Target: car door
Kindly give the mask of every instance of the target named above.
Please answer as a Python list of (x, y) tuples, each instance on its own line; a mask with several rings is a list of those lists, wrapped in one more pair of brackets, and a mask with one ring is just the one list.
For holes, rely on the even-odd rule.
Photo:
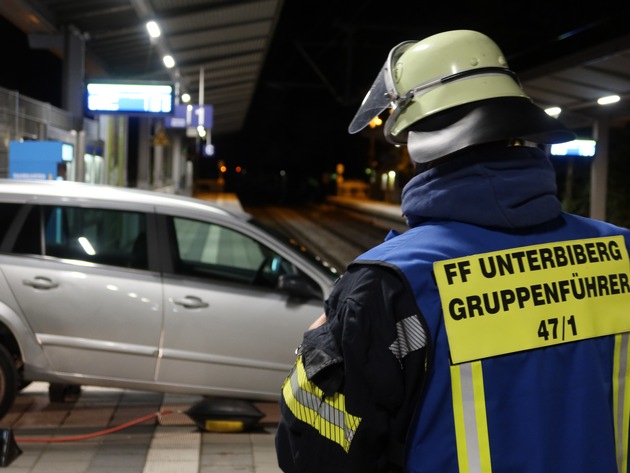
[[(300, 342), (304, 331), (323, 311), (322, 290), (318, 289), (320, 296), (309, 298), (292, 296), (276, 288), (279, 276), (301, 274), (301, 270), (288, 256), (270, 248), (245, 232), (222, 225), (184, 217), (168, 217), (168, 226), (173, 242), (173, 270), (164, 277), (165, 314), (164, 335), (158, 371), (158, 382), (194, 386), (208, 394), (262, 398), (276, 398), (283, 380), (295, 359), (295, 350)], [(312, 281), (313, 288), (318, 286)]]
[(162, 321), (162, 292), (159, 272), (148, 271), (147, 246), (147, 215), (140, 212), (51, 205), (33, 207), (13, 244), (11, 254), (3, 258), (2, 269), (24, 315), (42, 346), (53, 371), (87, 379), (123, 379), (137, 381), (153, 380)]

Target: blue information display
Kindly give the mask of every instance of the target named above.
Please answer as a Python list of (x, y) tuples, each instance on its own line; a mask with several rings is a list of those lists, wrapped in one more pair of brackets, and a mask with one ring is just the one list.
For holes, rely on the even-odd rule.
[(86, 87), (86, 103), (88, 111), (96, 113), (146, 114), (169, 114), (173, 112), (174, 96), (174, 88), (172, 84), (158, 83), (114, 82), (89, 82)]
[(591, 157), (595, 156), (596, 146), (596, 141), (588, 139), (577, 139), (572, 141), (563, 143), (553, 144), (551, 145), (550, 154), (553, 156), (564, 156), (587, 157)]

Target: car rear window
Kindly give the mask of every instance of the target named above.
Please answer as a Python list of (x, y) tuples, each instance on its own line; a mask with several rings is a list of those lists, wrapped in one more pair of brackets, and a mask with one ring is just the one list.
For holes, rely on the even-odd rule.
[(0, 242), (3, 241), (18, 211), (22, 208), (22, 204), (2, 203), (0, 206)]
[(79, 260), (108, 265), (141, 269), (146, 269), (148, 264), (146, 225), (146, 217), (143, 213), (104, 209), (96, 209), (77, 207), (51, 206), (43, 206), (32, 209), (21, 230), (13, 250), (14, 253), (37, 254), (65, 259)]

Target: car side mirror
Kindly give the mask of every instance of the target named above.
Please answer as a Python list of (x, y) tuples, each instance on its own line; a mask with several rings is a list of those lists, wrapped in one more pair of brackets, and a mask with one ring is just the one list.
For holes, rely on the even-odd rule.
[(304, 276), (300, 275), (281, 275), (278, 279), (278, 288), (293, 296), (309, 299), (315, 298), (320, 300), (322, 297), (322, 293), (318, 289), (314, 288)]

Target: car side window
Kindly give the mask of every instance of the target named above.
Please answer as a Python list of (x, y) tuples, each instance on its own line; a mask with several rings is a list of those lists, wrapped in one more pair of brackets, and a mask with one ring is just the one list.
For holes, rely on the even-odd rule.
[(41, 250), (36, 250), (32, 244), (21, 248), (19, 242), (33, 239), (33, 235), (40, 235), (39, 228), (40, 214), (44, 233), (44, 255), (61, 258), (87, 261), (101, 264), (142, 269), (146, 269), (148, 265), (146, 226), (146, 217), (143, 213), (104, 209), (94, 209), (78, 207), (44, 206), (31, 213), (22, 229), (14, 252), (41, 254)]
[(279, 276), (285, 274), (295, 274), (299, 271), (294, 265), (259, 242), (247, 235), (223, 226), (195, 220), (175, 217), (172, 221), (177, 249), (176, 271), (181, 274), (203, 277), (208, 277), (269, 287), (274, 287), (277, 283)]
[[(0, 226), (0, 243), (4, 240), (7, 235), (7, 233), (11, 227), (12, 223), (20, 209), (21, 209), (25, 206), (23, 204), (13, 203), (0, 203), (0, 222), (3, 222)], [(37, 248), (37, 240), (35, 243), (35, 248)]]

